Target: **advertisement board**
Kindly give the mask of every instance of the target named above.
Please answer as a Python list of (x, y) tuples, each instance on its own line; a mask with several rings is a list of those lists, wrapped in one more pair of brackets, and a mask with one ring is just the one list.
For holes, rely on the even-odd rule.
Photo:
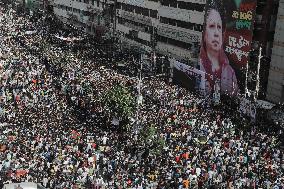
[(205, 92), (205, 87), (206, 89), (205, 82), (205, 72), (201, 71), (200, 70), (185, 64), (178, 61), (174, 59), (170, 59), (170, 63), (172, 66), (174, 72), (173, 74), (174, 80), (178, 81), (178, 83), (184, 85), (184, 87), (194, 89), (196, 89), (202, 93)]
[(207, 73), (206, 80), (209, 91), (214, 92), (214, 87), (216, 80), (220, 80), (220, 90), (222, 94), (236, 95), (244, 90), (245, 80), (245, 68), (249, 58), (249, 52), (251, 48), (252, 34), (253, 25), (255, 14), (257, 0), (208, 0), (205, 9), (204, 23), (200, 50), (199, 61), (200, 69)]

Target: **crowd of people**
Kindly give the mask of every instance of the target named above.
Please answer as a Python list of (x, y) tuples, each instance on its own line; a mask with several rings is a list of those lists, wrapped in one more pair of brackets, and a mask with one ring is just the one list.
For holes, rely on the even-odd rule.
[[(168, 84), (156, 76), (143, 80), (141, 87), (144, 102), (137, 109), (137, 115), (133, 124), (136, 129), (123, 132), (119, 129), (110, 129), (105, 126), (110, 123), (112, 118), (105, 115), (103, 106), (99, 100), (107, 90), (116, 85), (128, 87), (134, 97), (138, 94), (137, 86), (138, 79), (120, 74), (114, 69), (109, 69), (118, 58), (108, 54), (97, 44), (89, 44), (87, 49), (77, 48), (72, 42), (56, 43), (53, 36), (65, 34), (58, 28), (55, 34), (48, 33), (50, 27), (42, 26), (42, 20), (26, 14), (19, 15), (14, 10), (1, 7), (0, 24), (1, 61), (0, 66), (0, 148), (0, 189), (5, 183), (24, 182), (33, 182), (40, 183), (46, 188), (91, 188), (98, 186), (109, 189), (113, 188), (122, 189), (130, 188), (141, 189), (228, 188), (284, 188), (284, 168), (283, 149), (276, 144), (277, 136), (257, 130), (257, 122), (248, 133), (239, 129), (226, 108), (215, 109), (203, 102), (202, 98), (178, 86)], [(118, 60), (132, 61), (134, 56), (122, 56)], [(141, 137), (144, 132), (145, 138)]]

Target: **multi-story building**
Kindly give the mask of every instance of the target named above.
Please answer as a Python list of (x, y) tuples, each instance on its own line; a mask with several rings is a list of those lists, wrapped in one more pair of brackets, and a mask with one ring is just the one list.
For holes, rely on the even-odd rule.
[(284, 103), (284, 50), (284, 0), (280, 0), (279, 5), (277, 17), (277, 23), (275, 28), (275, 32), (272, 51), (270, 67), (269, 72), (268, 82), (267, 89), (267, 99), (270, 101), (277, 103)]
[(113, 11), (109, 11), (112, 7), (113, 2), (105, 0), (54, 0), (53, 4), (54, 14), (58, 16), (63, 22), (71, 24), (84, 29), (87, 33), (94, 34), (100, 36), (104, 35), (110, 31), (112, 27), (111, 22), (112, 17), (111, 16)]
[(142, 50), (148, 52), (156, 51), (161, 54), (170, 56), (180, 60), (197, 63), (197, 57), (199, 49), (199, 44), (201, 39), (202, 27), (204, 18), (204, 14), (203, 10), (206, 2), (205, 0), (160, 0), (162, 1), (154, 0), (141, 0), (137, 1), (131, 0), (117, 0), (117, 20), (116, 31), (120, 34), (121, 40), (127, 43), (130, 47), (137, 46)]
[[(86, 32), (97, 35), (104, 35), (105, 31), (111, 33), (119, 37), (123, 47), (134, 49), (144, 53), (156, 52), (160, 54), (169, 56), (192, 65), (197, 65), (200, 44), (202, 33), (204, 18), (204, 8), (207, 0), (54, 0), (54, 13), (60, 17), (63, 21), (71, 23), (78, 26), (84, 27)], [(251, 75), (255, 76), (257, 65), (259, 46), (263, 48), (262, 55), (266, 56), (261, 60), (260, 77), (260, 97), (264, 98), (266, 94), (268, 100), (275, 102), (284, 102), (283, 78), (284, 72), (282, 64), (282, 48), (284, 48), (282, 37), (283, 33), (281, 27), (282, 23), (283, 5), (284, 0), (258, 0), (257, 5), (253, 35), (252, 52), (249, 68)], [(255, 78), (252, 78), (252, 91), (255, 85)], [(275, 30), (276, 21), (277, 19), (277, 25)]]

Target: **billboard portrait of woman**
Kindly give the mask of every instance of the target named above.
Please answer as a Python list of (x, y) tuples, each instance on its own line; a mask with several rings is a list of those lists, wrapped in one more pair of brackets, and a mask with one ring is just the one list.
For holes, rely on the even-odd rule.
[(203, 30), (201, 45), (199, 61), (200, 65), (200, 69), (206, 73), (206, 91), (213, 92), (215, 83), (220, 83), (220, 92), (232, 95), (236, 95), (238, 91), (238, 86), (236, 76), (234, 69), (230, 66), (229, 60), (224, 51), (223, 42), (224, 44), (224, 34), (226, 29), (225, 14), (224, 8), (221, 0), (208, 0), (207, 5), (205, 12), (205, 20)]

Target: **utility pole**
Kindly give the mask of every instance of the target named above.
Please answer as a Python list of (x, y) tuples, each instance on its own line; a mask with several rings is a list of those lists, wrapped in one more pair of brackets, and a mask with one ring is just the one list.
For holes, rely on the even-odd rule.
[(260, 75), (259, 77), (260, 73), (260, 69), (261, 59), (263, 57), (262, 54), (262, 48), (260, 45), (259, 52), (258, 60), (257, 71), (256, 86), (255, 91), (254, 100), (256, 100), (258, 96), (259, 91), (260, 79)]
[(156, 70), (156, 59), (157, 61), (156, 52), (156, 48), (155, 50), (156, 44), (156, 29), (153, 22), (152, 23), (152, 35), (151, 39), (152, 45), (152, 61), (151, 59), (152, 63), (151, 69), (155, 74)]
[(137, 89), (138, 89), (137, 107), (136, 113), (135, 124), (136, 122), (135, 129), (135, 133), (137, 133), (139, 129), (138, 127), (139, 121), (138, 122), (139, 118), (139, 106), (142, 104), (143, 100), (143, 96), (141, 95), (142, 81), (142, 77), (143, 61), (142, 63), (143, 59), (142, 54), (140, 54), (140, 58), (139, 63), (140, 61), (140, 67), (138, 79)]
[(249, 65), (247, 64), (249, 64), (247, 61), (246, 66), (245, 79), (245, 97), (247, 97), (248, 87), (248, 73)]
[(113, 9), (113, 38), (116, 37), (116, 12), (117, 0), (114, 0)]

